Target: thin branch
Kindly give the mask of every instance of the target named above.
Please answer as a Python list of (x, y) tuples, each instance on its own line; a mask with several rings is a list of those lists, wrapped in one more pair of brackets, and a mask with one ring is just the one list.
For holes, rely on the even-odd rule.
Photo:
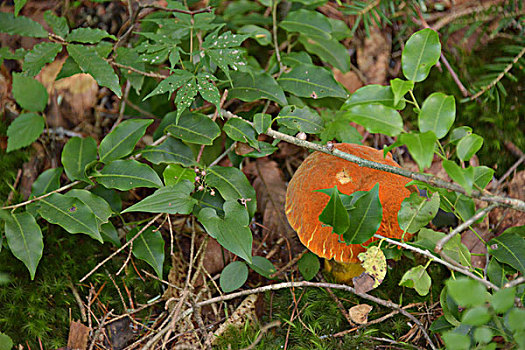
[(504, 288), (510, 288), (516, 286), (520, 284), (525, 283), (525, 278), (524, 276), (520, 276), (514, 280), (509, 282), (504, 285)]
[(279, 74), (284, 71), (284, 66), (281, 59), (278, 42), (277, 33), (277, 6), (279, 1), (275, 0), (272, 0), (272, 8), (273, 36), (273, 40), (275, 53), (276, 57), (279, 67)]
[(55, 193), (61, 192), (75, 186), (80, 183), (83, 182), (78, 180), (71, 183), (60, 188), (35, 198), (28, 200), (24, 202), (8, 206), (5, 206), (0, 209), (6, 210), (9, 209), (15, 209), (45, 198)]
[(107, 60), (110, 64), (114, 66), (119, 68), (126, 69), (129, 71), (142, 75), (149, 77), (161, 79), (165, 79), (169, 76), (161, 74), (150, 72), (145, 72), (137, 69), (130, 66), (124, 65), (111, 60)]

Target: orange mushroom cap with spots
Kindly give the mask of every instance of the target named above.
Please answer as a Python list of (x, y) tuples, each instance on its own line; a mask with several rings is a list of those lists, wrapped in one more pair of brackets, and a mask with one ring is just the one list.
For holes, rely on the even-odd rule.
[[(320, 257), (346, 263), (360, 263), (356, 255), (366, 250), (360, 245), (349, 245), (341, 241), (339, 235), (333, 233), (331, 226), (324, 226), (319, 220), (319, 216), (329, 200), (329, 196), (315, 190), (337, 187), (341, 193), (349, 195), (356, 191), (369, 191), (379, 182), (379, 196), (383, 209), (383, 218), (377, 233), (388, 238), (402, 238), (403, 233), (398, 224), (397, 216), (403, 200), (411, 194), (412, 190), (404, 186), (411, 180), (404, 177), (390, 173), (361, 166), (332, 155), (320, 152), (315, 152), (308, 156), (295, 173), (289, 184), (287, 189), (285, 210), (289, 223), (297, 233), (301, 241), (307, 248)], [(341, 143), (334, 146), (339, 150), (372, 161), (397, 167), (400, 167), (392, 158), (390, 153), (383, 157), (383, 151), (360, 145)], [(363, 244), (367, 245), (376, 239), (372, 238)], [(410, 239), (411, 235), (406, 233), (403, 239)]]

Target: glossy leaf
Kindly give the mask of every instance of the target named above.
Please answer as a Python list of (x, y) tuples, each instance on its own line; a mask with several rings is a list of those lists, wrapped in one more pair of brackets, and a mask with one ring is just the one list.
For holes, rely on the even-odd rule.
[(250, 35), (250, 37), (256, 40), (259, 45), (264, 46), (271, 44), (272, 36), (271, 32), (264, 28), (253, 24), (249, 24), (239, 28), (238, 33), (243, 34)]
[(231, 118), (223, 125), (223, 130), (231, 139), (235, 141), (244, 142), (249, 144), (254, 148), (258, 147), (257, 137), (256, 132), (252, 126), (248, 122), (243, 119), (237, 118)]
[(249, 266), (255, 271), (266, 278), (271, 279), (270, 275), (271, 275), (276, 272), (276, 268), (274, 266), (268, 259), (261, 256), (253, 256), (252, 259), (252, 264)]
[(316, 11), (302, 9), (289, 12), (285, 19), (278, 25), (288, 32), (297, 32), (309, 36), (318, 36), (326, 40), (331, 39), (331, 35), (332, 27), (326, 16)]
[(221, 273), (219, 281), (221, 288), (224, 293), (228, 293), (233, 291), (241, 287), (247, 281), (248, 275), (248, 269), (245, 263), (240, 261), (234, 261), (229, 264), (225, 267)]
[(478, 166), (474, 167), (474, 183), (478, 186), (483, 189), (488, 185), (493, 178), (494, 172), (494, 170), (485, 166)]
[(271, 126), (272, 122), (272, 116), (268, 114), (258, 113), (254, 115), (254, 122), (253, 122), (255, 130), (256, 130), (258, 134), (262, 134), (266, 133)]
[(432, 282), (430, 277), (424, 266), (419, 265), (412, 268), (405, 273), (399, 283), (399, 286), (405, 286), (410, 288), (414, 288), (419, 295), (424, 296), (428, 294)]
[[(165, 257), (164, 248), (165, 243), (160, 230), (154, 230), (153, 227), (149, 227), (139, 235), (133, 242), (132, 252), (135, 257), (144, 261), (150, 265), (155, 271), (158, 277), (162, 278), (163, 265)], [(129, 240), (137, 234), (140, 229), (136, 228), (127, 233), (127, 240)]]
[(166, 140), (157, 146), (148, 146), (141, 151), (142, 157), (155, 164), (167, 163), (170, 164), (180, 164), (184, 166), (191, 166), (195, 164), (194, 156), (192, 150), (184, 143), (174, 137), (168, 136)]
[(385, 105), (385, 106), (397, 109), (403, 109), (405, 106), (405, 102), (401, 101), (398, 103), (394, 103), (395, 99), (393, 91), (390, 87), (376, 84), (371, 84), (363, 87), (354, 92), (345, 102), (341, 108), (343, 110), (348, 110), (357, 105), (377, 103)]
[(325, 69), (317, 66), (303, 64), (295, 67), (289, 72), (283, 74), (278, 80), (279, 85), (286, 91), (300, 97), (316, 98), (333, 97), (346, 98), (348, 93), (338, 84), (332, 74)]
[(162, 187), (162, 182), (155, 171), (147, 165), (134, 160), (117, 160), (109, 163), (101, 170), (93, 175), (98, 182), (107, 188), (114, 188), (123, 191), (127, 191), (133, 188), (142, 187), (153, 187), (155, 188)]
[(420, 171), (431, 166), (434, 155), (434, 149), (436, 144), (437, 138), (433, 131), (428, 131), (423, 133), (411, 133), (401, 134), (399, 138), (400, 142), (406, 145), (412, 157), (418, 165)]
[(231, 252), (250, 263), (252, 263), (252, 242), (253, 240), (251, 231), (248, 226), (249, 224), (249, 213), (243, 205), (234, 200), (228, 200), (224, 203), (223, 208), (225, 213), (224, 218), (220, 218), (215, 210), (211, 208), (203, 208), (196, 216), (211, 237), (216, 239), (218, 243)]
[(474, 180), (474, 167), (469, 167), (465, 169), (460, 167), (455, 163), (448, 160), (444, 160), (442, 164), (445, 170), (452, 180), (456, 182), (463, 187), (469, 195), (472, 191)]
[(489, 253), (493, 255), (499, 262), (506, 263), (522, 273), (525, 273), (525, 238), (523, 234), (521, 234), (507, 230), (501, 235), (492, 239), (488, 243), (489, 249)]
[(7, 130), (7, 147), (6, 152), (10, 152), (30, 145), (35, 141), (36, 141), (41, 134), (44, 128), (44, 121), (43, 117), (35, 113), (23, 113), (18, 116), (9, 126)]
[(44, 244), (41, 230), (34, 217), (30, 214), (26, 212), (16, 214), (10, 214), (10, 219), (5, 221), (5, 234), (9, 248), (14, 256), (23, 262), (29, 271), (30, 272), (31, 280), (34, 280), (37, 267), (42, 256)]
[(154, 121), (151, 119), (130, 119), (119, 124), (113, 131), (106, 135), (100, 143), (99, 148), (100, 161), (105, 163), (122, 158), (130, 154), (133, 150), (136, 144), (142, 137), (145, 133), (147, 127)]
[(330, 198), (328, 202), (319, 216), (319, 220), (324, 224), (331, 226), (333, 229), (333, 233), (340, 235), (347, 231), (350, 225), (349, 216), (345, 207), (340, 197), (339, 192), (336, 185), (334, 188), (330, 189), (331, 194), (329, 194)]
[(171, 124), (166, 129), (172, 136), (187, 142), (204, 145), (212, 145), (214, 140), (220, 135), (220, 129), (216, 123), (210, 118), (202, 114), (196, 113), (191, 113), (180, 119), (177, 124)]
[(463, 277), (460, 277), (454, 280), (450, 278), (446, 283), (448, 291), (452, 297), (460, 306), (467, 307), (473, 307), (477, 306), (482, 305), (487, 301), (487, 296), (488, 294), (485, 287), (479, 282), (475, 280)]
[(461, 139), (472, 132), (472, 128), (471, 128), (467, 126), (463, 126), (455, 128), (450, 132), (449, 137), (449, 142), (453, 144), (455, 144)]
[(122, 213), (131, 212), (167, 213), (170, 214), (190, 214), (196, 202), (190, 195), (194, 188), (193, 184), (188, 181), (183, 181), (173, 185), (160, 188), (151, 195), (122, 211)]
[(99, 196), (94, 194), (89, 191), (81, 189), (73, 189), (68, 192), (65, 195), (69, 197), (78, 199), (88, 206), (95, 215), (99, 224), (107, 223), (112, 213), (111, 207), (106, 200)]
[(409, 80), (409, 81), (404, 80), (397, 78), (390, 81), (392, 91), (394, 96), (394, 100), (393, 105), (397, 105), (409, 91), (413, 90), (414, 86), (414, 82)]
[(51, 28), (55, 34), (63, 38), (67, 35), (69, 31), (69, 27), (67, 23), (67, 19), (64, 17), (60, 17), (53, 14), (52, 11), (49, 10), (44, 13), (44, 18), (46, 22)]
[(90, 181), (86, 175), (86, 167), (91, 163), (97, 159), (97, 145), (95, 140), (91, 137), (82, 138), (78, 137), (73, 137), (67, 142), (62, 151), (61, 160), (66, 174), (71, 181), (80, 180), (88, 182)]
[(93, 47), (74, 44), (67, 45), (67, 50), (69, 54), (83, 71), (83, 72), (91, 75), (97, 82), (101, 86), (107, 87), (119, 98), (121, 97), (122, 93), (118, 78), (110, 64), (101, 57)]
[(476, 134), (469, 134), (460, 140), (457, 145), (457, 152), (458, 158), (464, 161), (469, 161), (476, 152), (480, 150), (482, 146), (484, 141), (482, 137)]
[(45, 38), (48, 36), (48, 32), (43, 28), (41, 24), (23, 16), (19, 16), (15, 17), (12, 13), (6, 12), (0, 12), (0, 33), (4, 33), (8, 34), (13, 35), (17, 34), (21, 36), (26, 36), (38, 38)]
[(439, 36), (434, 30), (426, 28), (413, 34), (406, 43), (402, 53), (402, 70), (404, 75), (407, 79), (415, 82), (419, 82), (425, 80), (429, 73), (431, 68), (438, 62), (441, 52), (441, 45), (439, 40)]
[(299, 271), (305, 280), (308, 281), (312, 279), (316, 276), (320, 269), (320, 265), (319, 258), (314, 254), (310, 252), (306, 252), (299, 260), (297, 264)]
[(30, 77), (24, 76), (18, 73), (13, 73), (13, 78), (12, 93), (15, 100), (23, 109), (34, 112), (42, 112), (46, 107), (48, 99), (48, 93), (44, 86), (38, 81)]
[(23, 71), (29, 76), (34, 76), (38, 74), (42, 69), (45, 65), (53, 61), (58, 53), (62, 50), (62, 45), (56, 43), (46, 42), (42, 42), (42, 43), (35, 45), (32, 50), (28, 52), (24, 59), (23, 67)]
[[(461, 237), (457, 234), (443, 246), (443, 252), (450, 258), (465, 266), (471, 266), (471, 255), (468, 249), (461, 241)], [(433, 252), (438, 241), (444, 237), (445, 237), (445, 233), (434, 231), (423, 227), (418, 234), (418, 240), (413, 243), (415, 245)]]
[(401, 116), (398, 111), (390, 107), (387, 107), (382, 104), (374, 103), (372, 104), (362, 104), (354, 106), (348, 109), (345, 114), (350, 120), (365, 127), (368, 132), (375, 133), (381, 133), (390, 136), (398, 136), (403, 130), (403, 121)]
[(326, 38), (316, 35), (300, 35), (299, 41), (309, 53), (317, 55), (321, 60), (328, 63), (343, 72), (348, 72), (350, 69), (350, 56), (346, 47), (333, 38)]
[(103, 238), (104, 242), (111, 242), (114, 246), (119, 247), (121, 247), (121, 243), (118, 234), (117, 230), (111, 222), (112, 221), (108, 221), (108, 222), (101, 225), (100, 230), (101, 237)]
[(104, 30), (97, 28), (78, 28), (71, 31), (66, 37), (66, 41), (70, 42), (74, 42), (87, 43), (94, 44), (100, 42), (102, 39), (109, 38), (113, 40), (118, 40), (115, 36), (108, 33)]
[(103, 241), (98, 228), (97, 218), (91, 209), (79, 199), (70, 197), (56, 193), (44, 198), (39, 201), (40, 206), (38, 212), (44, 219), (53, 224), (57, 224), (63, 228), (68, 232), (73, 234), (78, 233), (82, 233), (86, 234), (102, 243)]
[(347, 211), (350, 218), (350, 225), (348, 230), (343, 235), (343, 240), (348, 244), (360, 244), (365, 242), (375, 234), (379, 228), (382, 220), (382, 206), (379, 197), (379, 184), (377, 184), (369, 191), (358, 191), (353, 193), (362, 192), (361, 195), (353, 204), (354, 208)]
[(412, 193), (409, 197), (404, 199), (401, 205), (401, 209), (398, 213), (398, 220), (400, 228), (404, 231), (410, 233), (415, 233), (421, 228), (427, 225), (436, 215), (440, 205), (440, 195), (436, 192), (429, 198), (422, 197), (417, 193)]
[(272, 76), (266, 73), (258, 74), (252, 74), (237, 72), (233, 72), (231, 76), (233, 83), (233, 88), (229, 90), (228, 97), (231, 98), (237, 98), (246, 102), (251, 102), (262, 99), (267, 99), (278, 103), (283, 106), (288, 104), (286, 97), (282, 88)]
[(63, 170), (60, 166), (59, 168), (51, 168), (46, 170), (39, 175), (32, 185), (32, 189), (31, 196), (37, 197), (55, 190), (60, 187), (60, 179)]
[(431, 131), (440, 139), (446, 135), (453, 124), (455, 119), (456, 110), (454, 97), (446, 95), (442, 93), (434, 93), (425, 99), (422, 105), (418, 120), (419, 124), (419, 128), (421, 132)]
[(230, 167), (212, 166), (214, 167), (208, 168), (208, 174), (206, 177), (206, 181), (209, 186), (216, 188), (225, 200), (241, 201), (245, 201), (250, 216), (254, 215), (256, 208), (256, 196), (254, 188), (250, 184), (243, 172), (236, 168)]
[(324, 130), (323, 124), (324, 124), (322, 119), (315, 110), (313, 110), (306, 106), (302, 108), (293, 105), (284, 107), (279, 113), (278, 117), (275, 120), (281, 125), (283, 125), (292, 130), (303, 132), (310, 134), (317, 134)]
[(184, 168), (179, 165), (174, 164), (170, 164), (164, 169), (163, 175), (164, 183), (168, 186), (176, 185), (177, 184), (184, 180), (189, 181), (193, 183), (195, 180), (195, 173), (192, 169), (188, 168)]

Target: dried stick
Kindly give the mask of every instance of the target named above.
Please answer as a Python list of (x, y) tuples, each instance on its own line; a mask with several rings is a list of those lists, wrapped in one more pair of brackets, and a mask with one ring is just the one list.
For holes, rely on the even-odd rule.
[(2, 207), (1, 209), (5, 210), (10, 209), (15, 209), (45, 198), (55, 193), (62, 192), (82, 182), (77, 180), (71, 183), (53, 191), (47, 193), (38, 197), (28, 200), (24, 202), (13, 205), (7, 206)]

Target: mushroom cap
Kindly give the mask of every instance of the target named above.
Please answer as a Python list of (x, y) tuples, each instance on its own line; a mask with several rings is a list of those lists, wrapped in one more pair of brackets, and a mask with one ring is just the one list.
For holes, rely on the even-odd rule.
[[(404, 177), (390, 173), (361, 166), (338, 157), (320, 152), (314, 152), (307, 157), (294, 174), (287, 188), (285, 210), (289, 223), (297, 233), (301, 241), (307, 248), (320, 257), (346, 263), (358, 263), (358, 254), (366, 250), (360, 245), (347, 244), (339, 240), (339, 235), (332, 233), (332, 227), (323, 225), (319, 220), (319, 216), (329, 200), (329, 196), (315, 190), (337, 187), (340, 192), (349, 195), (356, 191), (369, 191), (379, 182), (379, 196), (383, 209), (383, 218), (377, 233), (383, 236), (391, 238), (402, 238), (403, 232), (398, 224), (397, 216), (403, 200), (411, 194), (412, 190), (404, 186), (411, 180)], [(334, 145), (336, 149), (372, 161), (397, 167), (400, 167), (392, 158), (390, 152), (383, 158), (383, 151), (360, 145), (343, 143)], [(405, 233), (404, 239), (411, 239), (411, 234)], [(363, 244), (366, 245), (377, 239), (372, 238)]]

